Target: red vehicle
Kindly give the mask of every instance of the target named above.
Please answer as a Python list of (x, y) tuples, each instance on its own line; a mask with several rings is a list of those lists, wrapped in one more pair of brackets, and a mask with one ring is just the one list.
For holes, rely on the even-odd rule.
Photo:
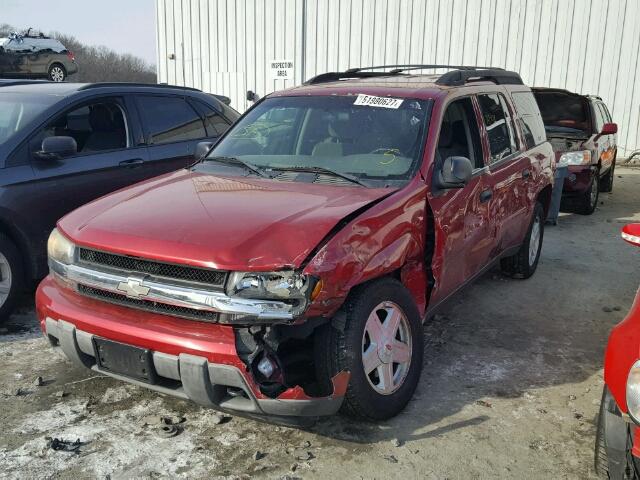
[[(640, 403), (640, 289), (629, 313), (611, 332), (605, 354), (604, 377), (605, 384), (600, 408), (596, 438), (595, 455), (595, 470), (602, 478), (623, 479), (640, 479)], [(622, 230), (622, 238), (631, 244), (640, 247), (640, 224), (628, 224)]]
[(546, 129), (547, 137), (553, 146), (558, 163), (568, 165), (569, 175), (565, 179), (563, 187), (563, 208), (573, 210), (581, 214), (590, 215), (595, 211), (600, 192), (613, 192), (614, 174), (617, 152), (617, 124), (613, 123), (608, 109), (600, 97), (577, 94), (563, 89), (545, 88), (534, 88), (533, 91), (541, 112)]
[(441, 75), (413, 74), (420, 66), (396, 66), (391, 73), (365, 68), (317, 76), (301, 86), (264, 97), (233, 126), (199, 163), (191, 168), (145, 182), (94, 201), (61, 219), (49, 240), (50, 274), (37, 289), (37, 311), (43, 330), (51, 342), (79, 365), (160, 391), (218, 408), (290, 418), (334, 414), (340, 409), (370, 419), (386, 419), (402, 411), (415, 390), (422, 369), (422, 326), (453, 293), (497, 263), (514, 277), (527, 278), (535, 272), (542, 243), (545, 212), (550, 202), (553, 156), (534, 97), (516, 73), (498, 69), (454, 68)]

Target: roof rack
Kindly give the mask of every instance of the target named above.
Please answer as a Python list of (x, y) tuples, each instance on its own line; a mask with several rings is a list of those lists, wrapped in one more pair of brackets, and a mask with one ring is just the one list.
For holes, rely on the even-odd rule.
[[(487, 80), (499, 84), (524, 84), (518, 73), (495, 67), (466, 66), (431, 64), (405, 64), (403, 65), (389, 65), (366, 67), (351, 68), (343, 72), (329, 72), (318, 75), (306, 81), (305, 84), (310, 85), (350, 78), (367, 78), (399, 75), (411, 70), (434, 69), (449, 69), (450, 71), (443, 74), (436, 80), (435, 84), (449, 86), (460, 86), (470, 81)], [(372, 71), (370, 70), (391, 69), (388, 71)]]
[(40, 80), (32, 79), (34, 80), (22, 79), (0, 79), (0, 87), (6, 86), (25, 85), (31, 84), (54, 83), (47, 80)]
[(179, 86), (164, 84), (154, 84), (131, 82), (97, 82), (83, 85), (77, 90), (85, 90), (97, 88), (108, 87), (144, 87), (159, 88), (180, 89), (200, 92), (202, 90), (195, 88), (183, 86)]

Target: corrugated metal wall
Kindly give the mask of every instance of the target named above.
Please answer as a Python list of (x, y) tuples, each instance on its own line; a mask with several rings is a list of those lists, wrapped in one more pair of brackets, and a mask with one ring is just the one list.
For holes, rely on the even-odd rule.
[[(157, 0), (158, 48), (158, 81), (196, 87), (230, 96), (234, 107), (241, 111), (247, 108), (246, 91), (252, 90), (261, 95), (297, 84), (318, 73), (357, 66), (403, 63), (435, 63), (491, 65), (519, 71), (526, 83), (532, 86), (551, 86), (602, 96), (619, 125), (619, 143), (627, 153), (640, 147), (640, 0)], [(272, 80), (268, 67), (269, 60), (286, 60), (295, 62), (295, 80)]]

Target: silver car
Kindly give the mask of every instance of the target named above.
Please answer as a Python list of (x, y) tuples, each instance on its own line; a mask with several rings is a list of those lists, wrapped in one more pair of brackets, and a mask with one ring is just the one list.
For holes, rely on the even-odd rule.
[(0, 38), (0, 78), (46, 78), (55, 82), (61, 82), (66, 80), (68, 76), (78, 72), (78, 67), (74, 55), (59, 41), (42, 35), (32, 36), (26, 35), (12, 34), (8, 37)]

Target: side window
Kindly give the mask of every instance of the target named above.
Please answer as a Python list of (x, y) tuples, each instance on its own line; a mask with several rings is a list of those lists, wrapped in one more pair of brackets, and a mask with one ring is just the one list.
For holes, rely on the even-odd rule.
[(181, 97), (150, 96), (139, 96), (137, 99), (144, 130), (148, 133), (147, 142), (151, 144), (163, 144), (204, 138), (207, 136), (203, 122), (195, 110)]
[(85, 154), (126, 148), (128, 145), (127, 124), (123, 108), (114, 100), (102, 100), (98, 102), (88, 104), (63, 113), (57, 117), (39, 132), (35, 136), (31, 141), (31, 147), (32, 151), (40, 150), (42, 142), (45, 138), (56, 136), (69, 136), (75, 139), (79, 154)]
[(601, 107), (600, 103), (596, 102), (594, 103), (593, 104), (593, 109), (595, 114), (596, 132), (598, 132), (602, 131), (603, 126), (606, 121), (603, 111)]
[(605, 122), (610, 123), (612, 122), (612, 118), (610, 113), (605, 103), (600, 103), (605, 119)]
[(202, 102), (193, 99), (193, 103), (204, 118), (205, 120), (205, 128), (209, 137), (217, 137), (223, 134), (230, 126), (227, 120), (223, 118), (220, 114), (211, 107)]
[(518, 151), (510, 118), (504, 101), (496, 94), (486, 94), (477, 96), (480, 104), (482, 115), (487, 132), (489, 140), (491, 163), (494, 163)]
[(469, 158), (475, 169), (484, 168), (484, 163), (478, 126), (471, 98), (464, 98), (454, 101), (448, 105), (443, 117), (438, 144), (436, 152), (437, 158), (440, 163), (450, 156), (461, 156)]
[(529, 91), (525, 92), (513, 92), (511, 96), (517, 112), (517, 120), (524, 138), (526, 148), (530, 149), (546, 141), (546, 131), (538, 105), (532, 92)]

